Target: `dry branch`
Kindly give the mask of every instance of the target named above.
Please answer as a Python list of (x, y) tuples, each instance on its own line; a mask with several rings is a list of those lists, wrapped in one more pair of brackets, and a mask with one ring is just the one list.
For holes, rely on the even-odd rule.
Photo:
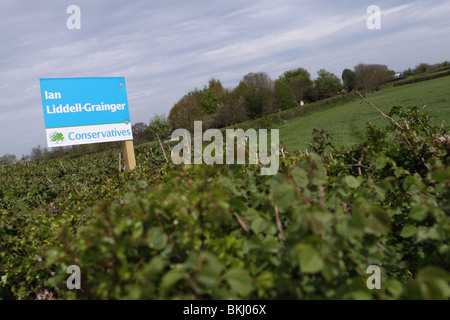
[(274, 207), (275, 210), (276, 224), (279, 232), (278, 235), (279, 240), (282, 245), (283, 245), (283, 240), (284, 234), (282, 224), (280, 218), (278, 205)]
[(237, 213), (233, 212), (233, 214), (232, 214), (235, 219), (244, 232), (248, 235), (250, 235), (250, 232), (245, 224), (241, 219)]
[(357, 94), (361, 97), (361, 99), (365, 102), (370, 106), (380, 113), (382, 116), (388, 119), (393, 122), (396, 126), (402, 130), (404, 129), (403, 127), (398, 124), (395, 120), (384, 113), (378, 108), (370, 102), (357, 90)]
[(163, 147), (160, 139), (158, 133), (156, 133), (159, 143), (164, 155), (165, 159), (167, 163), (169, 162), (164, 149)]

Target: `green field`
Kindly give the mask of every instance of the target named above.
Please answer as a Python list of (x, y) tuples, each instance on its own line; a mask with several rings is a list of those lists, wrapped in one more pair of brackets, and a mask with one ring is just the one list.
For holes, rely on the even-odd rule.
[[(335, 146), (347, 146), (362, 141), (364, 135), (367, 121), (381, 128), (389, 122), (373, 109), (358, 98), (351, 102), (345, 102), (317, 111), (313, 111), (297, 118), (287, 121), (283, 124), (275, 127), (280, 129), (280, 138), (289, 151), (308, 148), (312, 140), (312, 129), (325, 129), (333, 135)], [(426, 111), (432, 116), (434, 124), (440, 124), (443, 120), (450, 124), (450, 76), (394, 88), (389, 88), (368, 97), (370, 101), (387, 114), (394, 105), (410, 106), (414, 105), (419, 106), (427, 105)]]

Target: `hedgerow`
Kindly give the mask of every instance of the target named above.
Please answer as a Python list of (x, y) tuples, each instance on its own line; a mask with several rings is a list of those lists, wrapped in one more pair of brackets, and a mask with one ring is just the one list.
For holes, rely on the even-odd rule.
[[(43, 161), (39, 164), (18, 164), (2, 168), (0, 194), (3, 200), (0, 206), (1, 270), (0, 295), (9, 299), (34, 299), (42, 296), (59, 299), (449, 299), (449, 293), (450, 138), (446, 127), (435, 127), (421, 109), (394, 107), (389, 115), (396, 121), (381, 129), (368, 126), (365, 142), (344, 150), (334, 147), (330, 136), (325, 131), (315, 131), (311, 152), (281, 153), (279, 173), (271, 177), (261, 176), (257, 165), (175, 166), (165, 161), (160, 151), (140, 149), (137, 154), (139, 166), (134, 172), (117, 173), (116, 157), (109, 153), (67, 161)], [(371, 290), (366, 286), (367, 268), (372, 265), (379, 266), (382, 273), (381, 290)], [(68, 290), (66, 283), (70, 264), (81, 268), (81, 290)]]

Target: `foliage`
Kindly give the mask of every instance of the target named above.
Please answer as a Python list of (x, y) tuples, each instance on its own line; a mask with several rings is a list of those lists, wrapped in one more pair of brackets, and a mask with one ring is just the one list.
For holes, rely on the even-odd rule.
[(450, 71), (444, 71), (446, 72), (442, 72), (425, 75), (411, 78), (412, 79), (408, 79), (396, 82), (393, 87), (400, 86), (426, 81), (443, 77), (450, 76)]
[(287, 83), (290, 87), (294, 95), (297, 106), (301, 105), (301, 101), (305, 100), (307, 91), (312, 89), (313, 85), (313, 81), (311, 79), (310, 73), (306, 69), (302, 68), (296, 68), (298, 69), (289, 70), (285, 72), (279, 77), (278, 81), (283, 83)]
[(322, 69), (317, 72), (319, 77), (314, 81), (315, 87), (318, 93), (318, 98), (321, 99), (328, 98), (339, 93), (342, 88), (341, 80), (337, 76), (332, 73), (325, 70), (326, 69)]
[(429, 72), (433, 69), (432, 68), (429, 64), (425, 63), (419, 63), (421, 64), (417, 65), (413, 72), (415, 73), (413, 74), (421, 74)]
[[(59, 299), (448, 299), (450, 295), (449, 279), (450, 139), (446, 127), (435, 127), (420, 109), (395, 107), (389, 115), (402, 125), (402, 129), (391, 124), (381, 130), (368, 125), (365, 141), (349, 149), (339, 150), (329, 142), (330, 136), (324, 131), (317, 131), (312, 146), (318, 153), (285, 153), (280, 156), (280, 173), (269, 178), (259, 175), (259, 165), (176, 166), (165, 163), (161, 151), (137, 148), (138, 168), (132, 172), (117, 173), (117, 159), (111, 151), (74, 160), (56, 161), (43, 160), (40, 164), (21, 163), (0, 168), (0, 209), (1, 269), (0, 294), (2, 298), (33, 299), (45, 289)], [(369, 290), (366, 286), (368, 265), (379, 265), (382, 271), (382, 290)], [(69, 291), (66, 286), (68, 265), (78, 265), (81, 269), (81, 290)]]
[(208, 88), (206, 88), (202, 91), (211, 90), (215, 93), (215, 94), (218, 100), (218, 102), (221, 102), (226, 94), (227, 93), (225, 89), (223, 87), (221, 81), (213, 78), (209, 80), (208, 84)]
[(91, 155), (87, 154), (74, 159), (54, 160), (41, 159), (40, 163), (22, 163), (0, 168), (0, 295), (1, 299), (35, 297), (45, 283), (41, 281), (54, 273), (40, 265), (48, 246), (60, 244), (57, 234), (63, 227), (73, 231), (80, 226), (88, 223), (92, 218), (92, 208), (98, 203), (120, 198), (125, 190), (130, 190), (130, 185), (137, 185), (139, 181), (144, 179), (149, 183), (162, 179), (166, 171), (164, 159), (161, 152), (156, 151), (151, 154), (149, 150), (137, 148), (136, 156), (139, 167), (135, 172), (118, 173), (118, 150), (111, 150)]
[(0, 157), (0, 165), (9, 165), (13, 164), (17, 162), (17, 157), (14, 155), (6, 154)]
[(273, 98), (274, 86), (273, 82), (267, 74), (262, 72), (258, 73), (250, 73), (245, 76), (236, 89), (237, 93), (244, 98), (247, 116), (251, 119), (260, 118), (265, 114), (271, 112), (273, 107)]
[(210, 89), (209, 89), (204, 92), (202, 100), (202, 109), (204, 113), (208, 114), (212, 114), (216, 113), (217, 107), (219, 103), (219, 100), (214, 90)]
[(171, 134), (173, 130), (173, 128), (171, 124), (164, 114), (160, 114), (162, 115), (156, 115), (150, 120), (149, 124), (146, 129), (146, 135), (152, 139), (155, 140), (159, 137), (161, 139), (165, 138), (170, 137)]
[(342, 79), (345, 89), (350, 92), (351, 91), (355, 89), (358, 89), (357, 74), (353, 71), (349, 69), (345, 69), (342, 74)]
[(274, 85), (275, 89), (275, 97), (277, 108), (280, 110), (285, 110), (297, 107), (297, 103), (295, 97), (295, 96), (288, 82), (283, 81), (279, 80), (276, 80)]
[(208, 87), (205, 87), (201, 93), (202, 97), (201, 98), (201, 104), (203, 112), (208, 115), (214, 115), (216, 112), (220, 103), (222, 103), (227, 93), (224, 89), (220, 81), (213, 78), (209, 81)]
[(33, 147), (31, 151), (30, 158), (31, 161), (38, 161), (45, 153), (45, 148), (42, 148), (39, 144), (37, 147)]
[[(383, 65), (371, 64), (360, 64), (355, 67), (355, 71), (346, 68), (342, 75), (344, 86), (340, 83), (339, 78), (323, 69), (319, 70), (319, 77), (313, 82), (310, 74), (305, 68), (298, 68), (287, 70), (274, 82), (266, 72), (250, 73), (245, 76), (236, 88), (224, 89), (220, 80), (211, 78), (206, 86), (202, 89), (195, 89), (189, 92), (172, 107), (169, 116), (169, 120), (175, 129), (182, 128), (193, 130), (193, 121), (203, 121), (203, 128), (214, 128), (232, 125), (242, 121), (259, 119), (265, 116), (302, 105), (302, 101), (307, 104), (332, 97), (340, 93), (343, 87), (348, 91), (358, 88), (363, 90), (365, 95), (380, 90), (386, 82), (393, 82), (394, 86), (403, 85), (403, 82), (392, 79), (395, 72)], [(427, 67), (426, 72), (435, 71), (440, 73), (449, 69), (445, 62)], [(404, 76), (413, 75), (415, 71), (409, 69), (404, 72)], [(245, 117), (242, 113), (241, 98), (245, 104)], [(227, 117), (227, 112), (231, 112), (233, 114)], [(421, 80), (407, 79), (413, 82)], [(434, 76), (423, 80), (433, 79)], [(424, 76), (421, 74), (416, 77)], [(257, 121), (266, 121), (262, 119)]]

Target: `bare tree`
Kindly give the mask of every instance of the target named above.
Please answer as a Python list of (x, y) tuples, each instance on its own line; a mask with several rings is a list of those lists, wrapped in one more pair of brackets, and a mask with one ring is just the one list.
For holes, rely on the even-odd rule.
[(374, 92), (375, 90), (379, 90), (381, 85), (383, 84), (389, 79), (390, 75), (387, 65), (371, 64), (359, 64), (353, 68), (357, 76), (357, 80), (359, 88), (361, 88), (364, 92), (364, 94), (366, 97), (368, 92)]
[(44, 155), (45, 151), (39, 144), (37, 147), (33, 147), (31, 151), (30, 157), (31, 161), (38, 161), (40, 157), (42, 157)]
[(10, 165), (15, 163), (17, 162), (17, 158), (16, 155), (15, 155), (6, 154), (1, 157), (0, 158), (0, 164)]
[(143, 122), (139, 122), (132, 125), (133, 138), (136, 144), (137, 144), (141, 143), (145, 141), (147, 137), (146, 136), (146, 130), (148, 126), (144, 123)]
[(204, 114), (199, 103), (193, 99), (189, 97), (185, 97), (176, 104), (174, 106), (171, 110), (168, 118), (170, 123), (174, 129), (182, 128), (193, 132), (194, 128), (194, 121), (203, 120)]
[(248, 119), (246, 115), (245, 108), (245, 102), (243, 98), (234, 93), (230, 93), (219, 106), (215, 116), (215, 122), (217, 127), (225, 127), (246, 121)]

